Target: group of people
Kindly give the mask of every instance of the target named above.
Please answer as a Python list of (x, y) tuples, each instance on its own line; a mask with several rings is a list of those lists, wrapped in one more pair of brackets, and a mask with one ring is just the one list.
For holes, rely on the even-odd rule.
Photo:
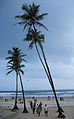
[[(42, 110), (42, 103), (41, 101), (38, 105), (37, 101), (38, 100), (34, 98), (34, 104), (31, 99), (29, 102), (30, 102), (30, 106), (33, 112), (34, 115), (35, 111), (38, 115), (39, 117)], [(48, 107), (46, 103), (44, 107), (45, 116), (48, 116)]]

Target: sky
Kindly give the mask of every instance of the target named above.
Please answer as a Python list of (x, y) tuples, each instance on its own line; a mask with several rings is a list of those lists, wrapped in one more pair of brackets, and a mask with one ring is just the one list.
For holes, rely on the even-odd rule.
[[(40, 5), (40, 13), (48, 13), (48, 14), (42, 22), (49, 30), (49, 31), (44, 30), (46, 29), (40, 28), (38, 27), (39, 30), (42, 30), (42, 34), (43, 32), (45, 36), (45, 43), (43, 44), (44, 50), (46, 57), (47, 61), (49, 65), (50, 70), (52, 77), (54, 83), (55, 89), (74, 89), (74, 0), (46, 0), (48, 1), (42, 0), (0, 0), (0, 91), (3, 90), (15, 90), (16, 77), (15, 72), (13, 72), (7, 76), (6, 77), (7, 69), (7, 60), (6, 62), (5, 58), (8, 57), (7, 51), (13, 48), (11, 47), (17, 47), (21, 48), (24, 54), (28, 54), (27, 55), (25, 58), (27, 62), (26, 64), (25, 62), (24, 75), (22, 76), (24, 88), (26, 90), (46, 90), (51, 89), (51, 87), (49, 83), (45, 73), (37, 55), (35, 48), (34, 46), (32, 50), (28, 50), (28, 43), (22, 41), (25, 36), (26, 32), (27, 31), (23, 32), (23, 26), (18, 25), (14, 26), (18, 21), (15, 17), (17, 15), (23, 14), (23, 12), (21, 8), (23, 4), (32, 4), (33, 2), (38, 5)], [(20, 81), (19, 83), (19, 91), (20, 89)]]

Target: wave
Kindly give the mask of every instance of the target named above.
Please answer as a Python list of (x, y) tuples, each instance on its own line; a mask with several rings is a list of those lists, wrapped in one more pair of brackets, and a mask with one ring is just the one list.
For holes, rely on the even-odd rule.
[[(47, 97), (48, 96), (53, 97), (54, 95), (52, 91), (53, 90), (26, 90), (28, 91), (24, 91), (25, 96), (29, 96), (27, 97), (32, 96), (36, 96)], [(62, 90), (56, 90), (56, 93), (58, 97), (74, 97), (74, 89), (66, 89)], [(1, 97), (10, 96), (15, 96), (16, 95), (16, 91), (0, 91), (0, 97), (3, 96)], [(18, 96), (22, 96), (22, 92), (20, 91), (18, 91)]]

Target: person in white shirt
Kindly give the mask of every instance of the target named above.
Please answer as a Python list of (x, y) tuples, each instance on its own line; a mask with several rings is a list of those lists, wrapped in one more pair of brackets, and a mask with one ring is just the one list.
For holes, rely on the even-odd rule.
[(48, 116), (48, 107), (46, 103), (44, 108), (45, 116)]

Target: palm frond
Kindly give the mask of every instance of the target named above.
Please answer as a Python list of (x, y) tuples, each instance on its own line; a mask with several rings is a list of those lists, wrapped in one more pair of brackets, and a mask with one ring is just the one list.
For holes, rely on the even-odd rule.
[(33, 41), (29, 44), (29, 48), (32, 49), (33, 47), (34, 42)]
[(23, 4), (22, 6), (22, 10), (23, 10), (28, 13), (29, 13), (29, 6), (28, 8), (27, 4)]
[(29, 33), (27, 35), (26, 33), (26, 38), (23, 39), (23, 41), (31, 41), (32, 39), (32, 35), (33, 34)]
[(45, 42), (44, 39), (44, 34), (42, 34), (38, 36), (38, 39), (44, 42)]
[(18, 67), (22, 68), (26, 66), (25, 65), (21, 65)]
[(11, 60), (6, 63), (9, 64), (14, 61), (12, 60), (14, 59), (11, 59)]
[(9, 62), (11, 63), (7, 63), (7, 67), (12, 67), (13, 65), (13, 63)]
[(18, 24), (25, 24), (25, 22), (19, 22), (15, 24), (14, 25), (14, 26)]
[(8, 72), (7, 73), (6, 75), (10, 74), (13, 70), (11, 70)]
[(23, 30), (23, 32), (29, 23), (28, 21), (24, 26)]
[(30, 39), (24, 38), (23, 41), (30, 41)]
[(26, 23), (29, 18), (29, 15), (28, 14), (25, 14), (21, 15), (15, 16), (15, 18), (21, 19), (22, 22)]
[(10, 57), (5, 58), (5, 60), (14, 58), (12, 56)]
[(17, 16), (14, 17), (16, 18), (21, 18), (21, 15), (17, 15)]
[(12, 56), (13, 52), (14, 51), (9, 50), (8, 49), (8, 54), (11, 54)]
[(42, 42), (40, 41), (38, 41), (39, 46), (42, 48), (43, 48)]
[(23, 75), (24, 73), (22, 69), (19, 70)]
[(25, 59), (22, 59), (22, 61), (27, 62)]
[(37, 21), (36, 24), (38, 24), (41, 28), (41, 26), (44, 27), (48, 32), (48, 28), (43, 24)]
[(28, 55), (24, 54), (20, 54), (19, 56), (20, 58)]
[(40, 5), (35, 5), (33, 2), (32, 6), (30, 6), (33, 17), (34, 16), (38, 15)]
[(35, 17), (37, 18), (35, 19), (39, 20), (43, 20), (44, 18), (44, 16), (48, 15), (48, 13), (44, 13)]

